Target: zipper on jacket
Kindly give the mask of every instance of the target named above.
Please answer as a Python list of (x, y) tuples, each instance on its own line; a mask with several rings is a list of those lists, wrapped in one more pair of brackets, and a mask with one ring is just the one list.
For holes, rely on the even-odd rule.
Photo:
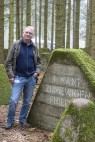
[(27, 48), (27, 75), (28, 73), (28, 46)]

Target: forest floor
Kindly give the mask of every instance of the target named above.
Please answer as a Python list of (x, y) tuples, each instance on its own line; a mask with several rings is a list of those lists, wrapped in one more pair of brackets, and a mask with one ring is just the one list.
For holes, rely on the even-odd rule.
[[(47, 131), (38, 129), (39, 128), (23, 128), (23, 127), (19, 125), (18, 121), (20, 108), (21, 107), (21, 103), (22, 101), (20, 100), (17, 107), (15, 119), (16, 120), (14, 126), (15, 127), (10, 128), (12, 129), (6, 130), (3, 128), (1, 127), (5, 125), (7, 116), (8, 106), (9, 105), (1, 105), (0, 108), (0, 142), (49, 142), (51, 137), (52, 132)], [(41, 81), (42, 75), (41, 74), (40, 79), (39, 83)]]
[(0, 142), (49, 142), (51, 136), (51, 132), (45, 131), (46, 130), (41, 130), (37, 128), (23, 128), (23, 127), (19, 125), (18, 121), (19, 111), (21, 106), (21, 102), (19, 102), (16, 113), (16, 121), (14, 127), (10, 128), (12, 129), (6, 130), (3, 128), (1, 127), (5, 125), (6, 121), (7, 112), (8, 108), (8, 105), (4, 105), (0, 106)]

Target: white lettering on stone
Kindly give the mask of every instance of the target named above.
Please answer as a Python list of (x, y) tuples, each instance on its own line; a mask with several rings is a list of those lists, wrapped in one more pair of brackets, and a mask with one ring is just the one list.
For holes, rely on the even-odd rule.
[(49, 104), (51, 104), (57, 106), (66, 107), (67, 103), (67, 99), (62, 98), (53, 96), (50, 96), (49, 100)]
[(83, 90), (70, 88), (62, 87), (51, 85), (46, 85), (46, 89), (45, 92), (49, 94), (51, 94), (63, 96), (67, 96), (67, 98), (81, 98), (90, 99), (91, 97), (91, 93), (87, 90)]
[(50, 85), (46, 85), (46, 93), (57, 94), (64, 96), (64, 88), (56, 86)]
[(81, 82), (80, 78), (76, 78), (70, 77), (66, 76), (68, 77), (65, 76), (64, 77), (60, 77), (60, 79), (61, 83), (65, 83), (63, 84), (76, 87), (80, 87)]
[(81, 83), (82, 85), (82, 80), (80, 78), (76, 78), (68, 76), (59, 76), (53, 75), (52, 80), (53, 83), (60, 82), (60, 84), (62, 84), (76, 87), (80, 87)]
[(69, 97), (73, 96), (73, 89), (67, 88), (65, 88), (65, 92), (66, 96), (70, 96)]
[(81, 90), (69, 88), (65, 88), (65, 92), (66, 96), (72, 97), (73, 99), (73, 97), (77, 98), (81, 98), (90, 99), (91, 97), (91, 93), (90, 92), (85, 90)]

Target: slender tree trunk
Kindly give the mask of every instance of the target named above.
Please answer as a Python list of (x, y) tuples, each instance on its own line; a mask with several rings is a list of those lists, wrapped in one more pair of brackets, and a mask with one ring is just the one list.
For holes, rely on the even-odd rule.
[(41, 16), (42, 10), (41, 12), (42, 6), (42, 0), (40, 0), (39, 11), (39, 48), (41, 48)]
[(0, 1), (0, 64), (3, 64), (4, 62), (4, 0)]
[(10, 9), (9, 22), (9, 46), (8, 47), (10, 48), (13, 42), (14, 36), (14, 0), (10, 0)]
[(20, 37), (20, 20), (19, 7), (19, 0), (16, 0), (16, 39), (17, 41)]
[(24, 11), (23, 6), (23, 0), (21, 0), (21, 25), (20, 36), (22, 35), (23, 31), (23, 9)]
[(95, 58), (95, 0), (92, 0), (92, 23), (91, 21), (92, 29), (92, 36), (91, 36), (92, 38), (91, 43), (92, 41), (91, 46), (91, 56), (94, 60)]
[(91, 56), (92, 44), (92, 1), (89, 1), (89, 18), (90, 16), (89, 25), (89, 40), (88, 51), (87, 51), (90, 56)]
[(89, 0), (87, 0), (87, 12), (86, 25), (86, 44), (85, 45), (87, 50), (89, 47), (89, 34), (90, 24), (90, 20), (89, 22), (90, 18), (90, 11)]
[(32, 25), (31, 24), (31, 0), (27, 0), (26, 11), (26, 26)]
[(55, 32), (55, 48), (62, 48), (63, 47), (64, 49), (63, 42), (63, 35), (64, 29), (63, 24), (64, 26), (63, 22), (64, 24), (63, 20), (64, 22), (64, 18), (63, 14), (64, 16), (63, 12), (64, 2), (63, 0), (56, 0), (56, 15), (55, 20), (56, 18), (55, 25), (56, 23), (55, 27), (56, 25), (55, 29), (56, 27)]
[(67, 33), (66, 44), (66, 48), (70, 48), (70, 28), (71, 16), (71, 0), (68, 0), (68, 12), (67, 25)]
[(35, 43), (37, 46), (37, 0), (35, 0)]
[(51, 29), (51, 50), (53, 50), (53, 45), (54, 33), (54, 10), (55, 4), (55, 0), (52, 0), (52, 21), (51, 26), (52, 24)]
[(45, 0), (44, 13), (44, 48), (47, 48), (47, 27), (48, 15), (48, 0)]
[(62, 2), (61, 6), (62, 4), (62, 10), (63, 8), (62, 12), (63, 10), (63, 19), (62, 17), (63, 21), (63, 46), (61, 47), (65, 48), (65, 35), (66, 23), (66, 0), (62, 0), (61, 4)]
[(75, 36), (75, 18), (76, 6), (75, 8), (76, 4), (76, 0), (73, 0), (73, 43), (72, 47), (74, 48), (75, 42), (74, 44), (75, 40), (75, 38), (74, 40)]
[(75, 27), (74, 31), (75, 29), (74, 40), (75, 38), (74, 43), (74, 48), (79, 49), (79, 30), (80, 16), (80, 0), (76, 0), (76, 8), (75, 21)]

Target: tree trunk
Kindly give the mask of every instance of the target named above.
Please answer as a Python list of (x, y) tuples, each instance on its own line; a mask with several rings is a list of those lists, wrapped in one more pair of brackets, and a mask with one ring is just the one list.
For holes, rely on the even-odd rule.
[(3, 64), (4, 62), (4, 0), (1, 0), (0, 3), (0, 64)]
[(73, 42), (72, 46), (74, 49), (74, 46), (75, 42), (74, 44), (75, 38), (74, 40), (75, 36), (75, 15), (76, 7), (75, 9), (76, 4), (76, 0), (73, 0)]
[(74, 36), (74, 47), (75, 49), (79, 49), (79, 30), (80, 16), (80, 0), (76, 0), (76, 7), (75, 20), (75, 29), (74, 27), (75, 32), (73, 33), (75, 33)]
[(19, 0), (16, 0), (16, 39), (17, 41), (20, 37), (20, 20), (19, 7)]
[(51, 26), (52, 24), (51, 29), (51, 50), (53, 50), (53, 45), (54, 33), (54, 10), (55, 4), (55, 0), (51, 0), (53, 1), (52, 4), (52, 21)]
[(31, 24), (31, 0), (27, 0), (26, 11), (26, 26), (32, 25)]
[(10, 9), (9, 22), (9, 46), (8, 47), (10, 48), (13, 42), (14, 38), (14, 0), (10, 0)]
[(91, 46), (91, 56), (94, 60), (95, 58), (95, 0), (92, 0), (92, 23), (91, 21), (92, 29), (92, 34), (91, 39), (92, 37), (91, 43), (92, 41)]
[(90, 16), (89, 25), (89, 43), (87, 51), (87, 52), (91, 57), (92, 44), (92, 1), (89, 1), (89, 18)]
[(20, 36), (21, 36), (23, 32), (23, 9), (24, 11), (23, 6), (24, 8), (23, 4), (23, 0), (21, 0), (21, 23)]
[(37, 46), (37, 0), (35, 0), (35, 43)]
[(67, 33), (66, 44), (66, 48), (70, 48), (70, 28), (71, 16), (71, 0), (68, 0), (68, 12), (67, 25)]
[(64, 29), (64, 23), (63, 25), (64, 21), (63, 23), (64, 19), (64, 12), (63, 14), (64, 1), (62, 0), (56, 0), (56, 15), (55, 20), (56, 18), (55, 25), (56, 23), (55, 28), (56, 28), (55, 31), (55, 48), (62, 48), (63, 47), (64, 48), (63, 40), (64, 36), (63, 38), (64, 33), (63, 35)]
[(44, 48), (47, 48), (47, 27), (48, 15), (48, 0), (45, 0), (44, 13)]
[(90, 24), (90, 20), (89, 22), (90, 18), (90, 9), (89, 0), (87, 0), (87, 12), (86, 25), (86, 42), (85, 46), (88, 51), (89, 45), (89, 36)]
[(63, 19), (62, 17), (63, 21), (63, 45), (62, 45), (64, 49), (65, 47), (65, 36), (66, 24), (66, 0), (62, 0), (61, 4), (62, 2), (62, 7), (63, 11), (62, 9), (63, 15)]
[(41, 12), (42, 8), (42, 0), (40, 0), (39, 11), (39, 48), (41, 48), (41, 18), (42, 10)]

